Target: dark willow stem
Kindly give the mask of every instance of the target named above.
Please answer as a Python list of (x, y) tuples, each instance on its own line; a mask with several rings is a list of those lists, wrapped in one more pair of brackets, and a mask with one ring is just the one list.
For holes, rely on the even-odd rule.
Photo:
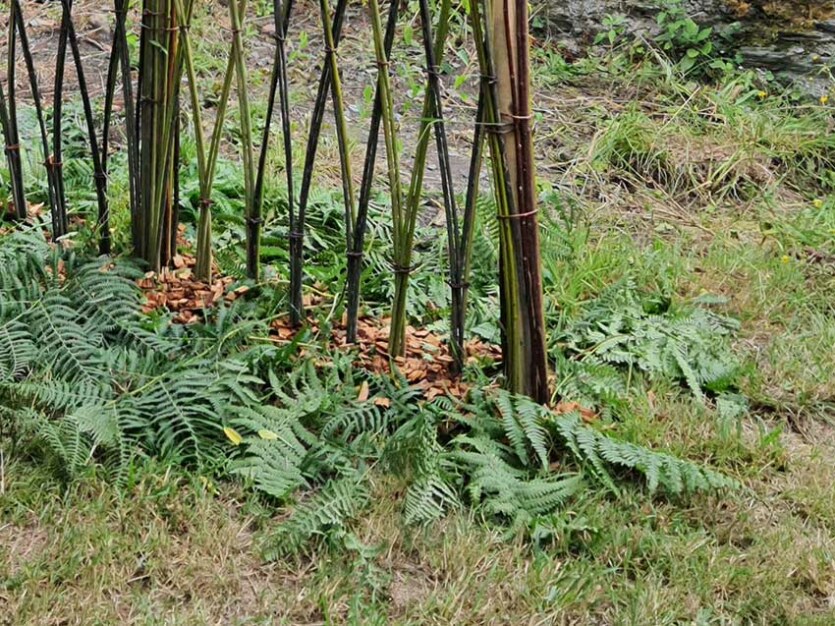
[(548, 376), (540, 245), (535, 176), (535, 158), (533, 153), (530, 59), (529, 10), (527, 0), (515, 0), (515, 32), (511, 32), (510, 7), (506, 10), (507, 37), (509, 50), (515, 48), (515, 70), (511, 75), (511, 85), (515, 87), (512, 100), (512, 108), (517, 146), (518, 175), (517, 184), (519, 195), (517, 208), (521, 233), (519, 242), (520, 262), (525, 283), (527, 297), (525, 301), (525, 324), (527, 328), (529, 356), (525, 392), (540, 403), (547, 403), (550, 399)]
[(7, 76), (8, 86), (8, 109), (4, 99), (3, 105), (4, 113), (2, 113), (5, 148), (11, 182), (12, 196), (15, 207), (15, 217), (21, 220), (27, 218), (27, 209), (20, 151), (20, 141), (17, 120), (16, 87), (16, 38), (15, 15), (16, 7), (12, 5), (8, 28), (9, 32)]
[[(449, 253), (449, 283), (452, 295), (451, 328), (451, 347), (456, 367), (459, 371), (463, 367), (464, 353), (463, 341), (465, 317), (463, 294), (465, 287), (461, 270), (462, 262), (461, 258), (462, 252), (456, 202), (455, 198), (442, 103), (439, 69), (433, 44), (431, 17), (428, 0), (419, 0), (431, 106), (430, 110), (437, 148), (445, 211)], [(443, 40), (439, 40), (441, 50), (443, 46)]]
[[(367, 145), (363, 176), (360, 191), (357, 219), (353, 240), (348, 252), (347, 275), (347, 342), (352, 343), (357, 342), (357, 331), (359, 315), (360, 288), (365, 234), (367, 229), (367, 219), (376, 163), (382, 114), (382, 100), (379, 83), (375, 96)], [(399, 0), (393, 0), (390, 4), (384, 43), (385, 56), (389, 60), (392, 51), (398, 16)]]
[(136, 159), (137, 149), (135, 136), (133, 90), (130, 62), (126, 34), (126, 19), (127, 15), (126, 0), (115, 0), (114, 7), (115, 20), (113, 41), (109, 58), (106, 85), (103, 126), (101, 143), (102, 147), (101, 152), (102, 168), (106, 175), (108, 169), (110, 136), (118, 78), (121, 71), (124, 106), (124, 116), (127, 121), (126, 127), (129, 185), (131, 215), (134, 216), (136, 211), (136, 196), (137, 186)]
[(30, 86), (40, 133), (44, 163), (47, 175), (47, 187), (50, 210), (52, 219), (53, 233), (57, 232), (60, 228), (55, 193), (54, 173), (51, 165), (52, 159), (50, 152), (48, 135), (34, 61), (29, 44), (19, 0), (11, 0), (11, 6), (13, 10), (13, 21), (16, 25)]
[[(68, 231), (68, 222), (66, 198), (64, 184), (62, 150), (63, 126), (63, 90), (69, 31), (69, 12), (65, 10), (62, 15), (56, 60), (54, 88), (53, 93), (53, 153), (52, 158), (48, 165), (52, 170), (55, 189), (55, 197), (57, 218), (56, 222), (57, 230), (53, 233), (56, 239), (66, 235)], [(70, 9), (73, 3), (69, 0), (68, 4)]]
[(22, 181), (19, 177), (15, 175), (15, 155), (20, 152), (18, 148), (11, 137), (10, 127), (11, 129), (9, 114), (6, 102), (6, 98), (1, 82), (0, 84), (0, 122), (6, 147), (5, 150), (9, 170), (11, 178), (12, 194), (13, 201), (15, 204), (15, 216), (19, 218), (19, 190), (22, 186)]
[(293, 163), (291, 127), (289, 108), (289, 90), (287, 74), (286, 37), (294, 0), (287, 0), (287, 5), (285, 10), (282, 0), (274, 0), (275, 38), (276, 42), (266, 116), (259, 157), (254, 196), (255, 214), (261, 216), (263, 203), (264, 185), (272, 122), (277, 95), (279, 99), (281, 115), (288, 199), (288, 211), (290, 232), (294, 232), (295, 220)]
[(134, 99), (133, 79), (131, 69), (130, 51), (128, 43), (126, 23), (128, 7), (128, 0), (115, 0), (115, 9), (116, 23), (114, 33), (114, 46), (118, 47), (121, 67), (126, 143), (129, 179), (130, 203), (132, 222), (138, 221), (137, 217), (141, 210), (139, 155), (139, 141), (136, 126), (137, 114)]
[[(453, 308), (452, 341), (454, 346), (464, 347), (469, 284), (471, 273), (472, 254), (480, 179), (484, 159), (485, 129), (485, 97), (483, 88), (479, 94), (473, 143), (468, 175), (468, 183), (457, 259), (450, 260), (458, 265), (456, 269), (459, 284), (452, 287)], [(460, 368), (465, 355), (463, 349), (455, 366)]]
[(62, 0), (63, 12), (68, 25), (68, 32), (69, 42), (75, 65), (87, 127), (94, 171), (94, 175), (98, 208), (98, 226), (100, 239), (99, 250), (100, 254), (111, 254), (111, 235), (110, 231), (106, 176), (104, 169), (95, 127), (95, 122), (90, 98), (77, 39), (71, 15), (71, 0)]
[(105, 173), (108, 171), (110, 128), (111, 129), (115, 95), (120, 64), (120, 47), (118, 43), (118, 35), (115, 30), (119, 28), (117, 16), (117, 23), (114, 29), (114, 39), (112, 44), (108, 61), (108, 67), (105, 85), (105, 91), (104, 114), (102, 127), (101, 150), (101, 158), (102, 168)]
[[(298, 213), (294, 231), (290, 232), (291, 281), (290, 290), (290, 310), (292, 323), (298, 326), (304, 315), (302, 297), (304, 228), (308, 201), (321, 129), (331, 83), (331, 66), (326, 61), (323, 65), (317, 90), (317, 94), (311, 120), (306, 152), (302, 183), (299, 198)], [(334, 46), (338, 46), (342, 33), (342, 28), (348, 0), (338, 0), (333, 17), (332, 29)]]

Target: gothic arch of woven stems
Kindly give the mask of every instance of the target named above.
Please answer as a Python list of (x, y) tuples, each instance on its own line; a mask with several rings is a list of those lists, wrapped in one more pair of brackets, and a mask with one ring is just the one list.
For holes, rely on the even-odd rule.
[[(502, 281), (518, 281), (511, 244), (514, 229), (533, 215), (517, 210), (506, 154), (507, 136), (518, 132), (518, 122), (528, 120), (526, 103), (511, 120), (501, 114), (495, 73), (488, 0), (473, 0), (468, 11), (481, 77), (469, 175), (463, 208), (458, 206), (450, 164), (439, 68), (450, 24), (451, 0), (438, 0), (434, 12), (428, 0), (418, 0), (424, 55), (425, 93), (414, 163), (407, 188), (401, 178), (395, 105), (389, 73), (389, 60), (396, 44), (401, 0), (391, 0), (384, 8), (378, 0), (364, 1), (369, 13), (378, 72), (361, 183), (356, 190), (347, 147), (348, 134), (338, 56), (349, 0), (319, 0), (319, 23), (325, 44), (315, 101), (305, 137), (292, 137), (290, 120), (287, 41), (294, 36), (295, 0), (274, 0), (275, 50), (263, 134), (256, 148), (252, 134), (243, 36), (248, 0), (228, 0), (231, 31), (228, 61), (213, 131), (205, 136), (192, 49), (191, 17), (200, 0), (141, 0), (139, 59), (130, 59), (128, 15), (130, 0), (113, 0), (114, 21), (101, 124), (96, 121), (74, 25), (72, 0), (61, 0), (63, 11), (54, 71), (52, 128), (48, 127), (20, 0), (9, 0), (7, 94), (0, 83), (0, 113), (15, 209), (20, 220), (26, 217), (15, 89), (17, 53), (23, 56), (37, 116), (54, 235), (59, 241), (69, 230), (62, 167), (64, 74), (69, 62), (75, 69), (85, 117), (96, 186), (100, 253), (111, 253), (110, 211), (108, 204), (109, 141), (117, 89), (122, 91), (134, 251), (157, 271), (168, 264), (175, 251), (179, 200), (179, 147), (181, 102), (190, 99), (200, 181), (197, 275), (208, 279), (211, 272), (212, 186), (230, 94), (236, 87), (241, 124), (241, 146), (246, 197), (247, 269), (251, 277), (258, 278), (265, 170), (269, 145), (280, 136), (283, 144), (288, 200), (290, 267), (290, 313), (296, 324), (304, 318), (302, 299), (305, 223), (320, 135), (330, 98), (340, 151), (347, 253), (346, 302), (349, 340), (356, 340), (365, 234), (380, 142), (384, 142), (387, 179), (392, 199), (393, 250), (391, 257), (396, 290), (392, 307), (391, 355), (403, 352), (406, 327), (406, 304), (416, 219), (421, 206), (427, 152), (434, 148), (438, 156), (449, 250), (448, 277), (452, 306), (450, 343), (460, 366), (463, 353), (467, 292), (479, 180), (486, 149), (490, 147), (493, 189), (502, 231)], [(307, 141), (299, 182), (292, 154), (293, 140)], [(503, 322), (513, 313), (503, 299)]]

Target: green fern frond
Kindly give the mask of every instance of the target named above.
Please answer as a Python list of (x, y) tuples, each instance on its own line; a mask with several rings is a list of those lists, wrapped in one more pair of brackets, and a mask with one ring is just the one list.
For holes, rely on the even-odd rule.
[(26, 324), (19, 319), (12, 319), (0, 325), (0, 382), (20, 379), (26, 372), (37, 355), (37, 349), (34, 338)]
[(717, 472), (665, 453), (657, 452), (632, 443), (619, 441), (598, 432), (582, 422), (578, 415), (555, 416), (553, 423), (578, 461), (588, 464), (593, 468), (594, 475), (610, 488), (616, 488), (606, 465), (637, 471), (645, 477), (649, 489), (652, 493), (660, 488), (671, 494), (691, 493), (713, 489), (735, 488), (739, 485), (733, 480)]
[(357, 517), (370, 501), (370, 494), (367, 482), (354, 474), (329, 482), (320, 490), (297, 506), (289, 518), (280, 524), (270, 540), (264, 555), (267, 560), (274, 560), (284, 557), (298, 555), (316, 544), (344, 535), (348, 524)]

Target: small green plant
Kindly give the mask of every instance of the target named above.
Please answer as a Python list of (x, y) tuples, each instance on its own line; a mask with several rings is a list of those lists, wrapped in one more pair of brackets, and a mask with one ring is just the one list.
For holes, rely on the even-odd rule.
[(739, 328), (738, 322), (711, 310), (709, 306), (723, 303), (718, 299), (704, 296), (691, 305), (674, 306), (670, 298), (661, 294), (641, 296), (633, 282), (627, 280), (611, 287), (589, 305), (580, 317), (568, 323), (564, 331), (554, 338), (551, 355), (561, 363), (562, 379), (557, 390), (562, 397), (610, 412), (618, 412), (636, 377), (644, 376), (650, 380), (672, 381), (685, 387), (699, 403), (715, 403), (720, 418), (736, 422), (747, 410), (746, 400), (736, 392), (742, 369), (731, 348), (731, 339)]
[(662, 0), (661, 5), (662, 10), (658, 13), (656, 20), (661, 32), (654, 39), (670, 57), (677, 61), (680, 69), (686, 74), (700, 71), (704, 65), (709, 65), (716, 54), (712, 38), (714, 30), (710, 27), (702, 27), (689, 16), (682, 5), (681, 0)]
[(621, 14), (608, 14), (603, 18), (602, 25), (604, 30), (597, 34), (594, 41), (595, 45), (600, 45), (605, 44), (609, 47), (610, 53), (622, 41), (627, 30), (627, 25), (625, 16)]

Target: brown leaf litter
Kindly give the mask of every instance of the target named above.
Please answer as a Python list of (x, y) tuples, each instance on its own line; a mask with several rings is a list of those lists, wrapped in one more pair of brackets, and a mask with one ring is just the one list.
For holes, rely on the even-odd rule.
[(157, 310), (166, 310), (175, 314), (173, 322), (183, 324), (193, 324), (203, 320), (203, 311), (213, 307), (223, 301), (232, 302), (249, 291), (249, 287), (241, 286), (232, 290), (233, 278), (226, 276), (217, 276), (211, 282), (201, 281), (194, 277), (195, 257), (187, 254), (178, 254), (173, 257), (173, 267), (164, 269), (161, 273), (148, 272), (137, 283), (146, 296), (146, 302), (142, 309), (145, 314)]
[[(449, 346), (442, 336), (425, 329), (407, 328), (405, 357), (391, 357), (388, 351), (388, 341), (391, 323), (390, 319), (362, 318), (358, 324), (358, 335), (356, 344), (348, 343), (344, 325), (337, 326), (331, 333), (332, 345), (340, 349), (356, 351), (356, 364), (375, 374), (388, 374), (396, 370), (412, 387), (422, 390), (427, 401), (446, 394), (463, 400), (470, 388), (465, 382), (450, 375), (454, 360)], [(476, 340), (466, 343), (467, 359), (469, 363), (483, 362), (501, 363), (501, 352), (499, 347)], [(299, 329), (293, 328), (287, 318), (281, 318), (272, 323), (272, 338), (278, 343), (290, 343), (295, 337)], [(319, 330), (318, 324), (310, 320), (307, 326), (316, 334)], [(367, 397), (367, 389), (361, 388), (358, 395)], [(385, 399), (377, 398), (374, 403), (385, 405)]]

